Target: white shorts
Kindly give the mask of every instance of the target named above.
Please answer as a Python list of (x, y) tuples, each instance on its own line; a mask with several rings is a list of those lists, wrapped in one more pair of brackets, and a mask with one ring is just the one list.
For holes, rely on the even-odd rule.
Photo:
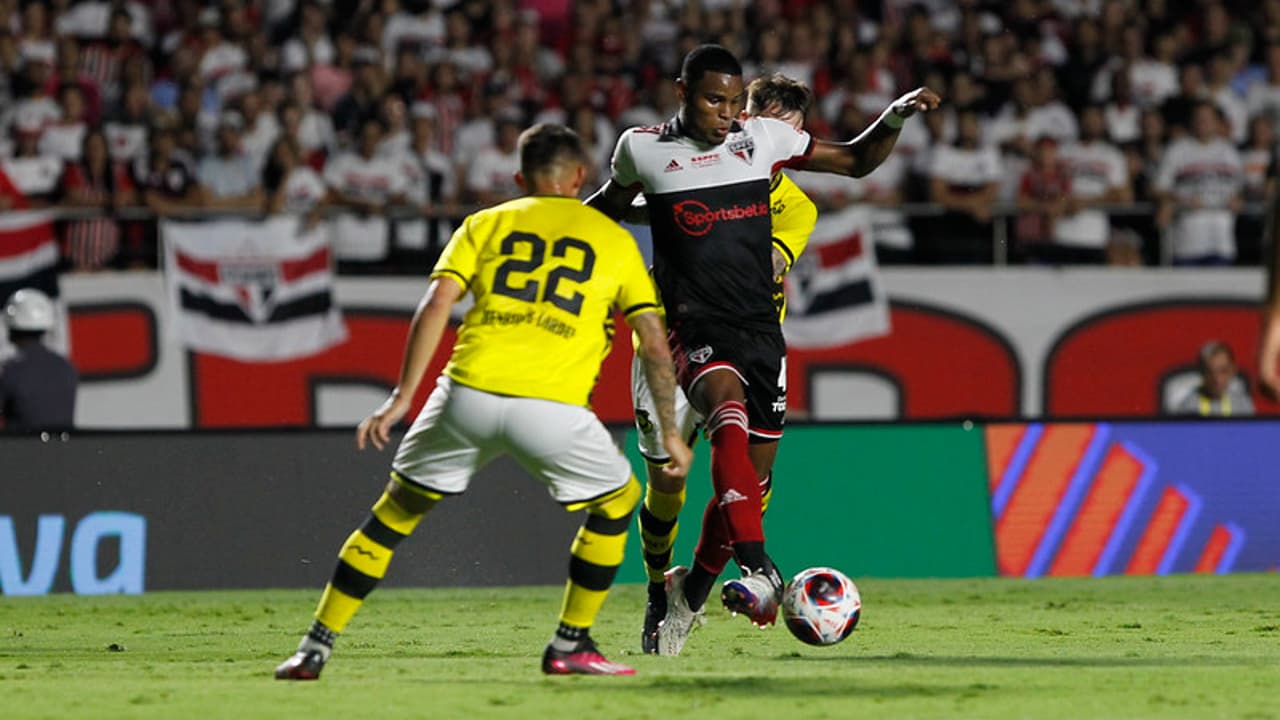
[[(664, 464), (670, 459), (662, 441), (662, 428), (643, 368), (643, 360), (634, 355), (631, 367), (631, 384), (635, 423), (638, 433), (638, 450), (652, 464)], [(690, 404), (683, 390), (677, 385), (675, 389), (675, 418), (682, 438), (692, 445), (705, 420)]]
[(626, 484), (632, 475), (630, 466), (599, 419), (586, 408), (548, 400), (497, 395), (466, 387), (443, 375), (399, 446), (391, 467), (405, 479), (440, 494), (459, 494), (466, 490), (474, 473), (495, 457), (508, 453), (528, 472), (545, 484), (554, 500), (564, 504), (587, 501), (613, 492)]

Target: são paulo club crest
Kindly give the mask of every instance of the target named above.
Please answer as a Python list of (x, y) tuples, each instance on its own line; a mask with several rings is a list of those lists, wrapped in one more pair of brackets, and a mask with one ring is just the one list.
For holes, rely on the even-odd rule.
[(700, 364), (706, 363), (710, 359), (714, 352), (712, 346), (703, 346), (689, 352), (687, 356), (689, 361)]
[(732, 141), (727, 144), (727, 148), (733, 155), (749, 165), (753, 162), (755, 147), (754, 138), (750, 137), (746, 137)]

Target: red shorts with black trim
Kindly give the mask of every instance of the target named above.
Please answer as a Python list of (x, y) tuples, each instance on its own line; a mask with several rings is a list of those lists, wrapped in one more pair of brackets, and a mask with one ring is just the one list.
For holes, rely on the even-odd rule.
[(708, 373), (719, 371), (733, 372), (743, 384), (749, 423), (750, 442), (757, 443), (777, 441), (782, 436), (786, 410), (786, 345), (780, 328), (767, 331), (753, 328), (736, 327), (722, 322), (685, 321), (672, 325), (669, 338), (678, 380), (684, 392), (692, 398), (691, 388)]

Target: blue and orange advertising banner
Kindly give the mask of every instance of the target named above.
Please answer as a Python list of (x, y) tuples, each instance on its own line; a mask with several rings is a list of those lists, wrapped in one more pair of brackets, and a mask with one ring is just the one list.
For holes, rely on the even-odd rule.
[(1255, 421), (995, 424), (985, 428), (993, 530), (999, 574), (1025, 577), (1202, 572), (1273, 571), (1280, 561), (1280, 483), (1276, 482), (1274, 446), (1279, 428), (1275, 423)]

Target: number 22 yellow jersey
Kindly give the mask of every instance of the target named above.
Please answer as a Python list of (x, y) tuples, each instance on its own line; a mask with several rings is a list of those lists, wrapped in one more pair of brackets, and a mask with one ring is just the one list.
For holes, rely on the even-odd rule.
[(614, 307), (628, 318), (657, 309), (653, 287), (633, 236), (609, 218), (575, 198), (555, 196), (526, 196), (471, 214), (455, 232), (433, 270), (431, 278), (451, 277), (473, 295), (475, 302), (464, 317), (445, 375), (464, 385), (488, 392), (586, 406), (603, 360), (612, 345)]

